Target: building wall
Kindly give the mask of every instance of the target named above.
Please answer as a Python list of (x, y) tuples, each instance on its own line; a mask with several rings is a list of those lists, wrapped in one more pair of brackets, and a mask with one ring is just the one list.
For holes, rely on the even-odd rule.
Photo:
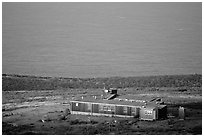
[(87, 112), (91, 112), (92, 110), (91, 106), (92, 107), (93, 106), (89, 103), (76, 102), (72, 102), (71, 105), (72, 111), (76, 111)]
[(123, 115), (123, 106), (116, 106), (116, 115)]
[(158, 113), (157, 109), (142, 108), (141, 108), (140, 111), (140, 119), (145, 120), (156, 120), (157, 118), (157, 111)]
[(86, 112), (93, 113), (97, 113), (113, 115), (119, 115), (130, 116), (134, 116), (139, 117), (139, 108), (134, 106), (115, 105), (111, 104), (102, 104), (102, 103), (100, 104), (88, 102), (71, 102), (71, 111)]
[(104, 104), (99, 104), (99, 113), (108, 114), (115, 114), (115, 106), (114, 105)]
[(137, 118), (139, 118), (140, 114), (140, 108), (136, 107), (132, 107), (132, 114), (131, 115)]
[(112, 117), (110, 116), (123, 117), (132, 117), (134, 116), (120, 115), (114, 115), (99, 113), (93, 113), (85, 112), (75, 111), (71, 111), (71, 114), (78, 114), (87, 115), (100, 116), (107, 116)]
[(164, 107), (159, 109), (158, 110), (158, 119), (163, 119), (167, 118), (167, 106)]
[(132, 114), (132, 107), (127, 107), (127, 115), (131, 116)]
[(92, 112), (95, 113), (99, 113), (99, 104), (92, 104)]
[[(163, 107), (165, 108), (159, 110), (156, 108), (152, 109), (148, 108), (141, 108), (137, 106), (131, 106), (112, 104), (95, 103), (89, 102), (71, 102), (71, 111), (78, 113), (82, 112), (83, 113), (82, 114), (99, 115), (116, 116), (133, 117), (137, 117), (144, 120), (155, 120), (163, 116), (167, 113), (166, 111), (166, 107)], [(83, 112), (87, 112), (85, 113), (84, 114)], [(158, 113), (159, 112), (161, 113)]]

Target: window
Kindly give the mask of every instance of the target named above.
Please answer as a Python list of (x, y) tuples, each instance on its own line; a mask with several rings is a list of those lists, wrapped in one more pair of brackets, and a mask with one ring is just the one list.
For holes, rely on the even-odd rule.
[(80, 104), (76, 103), (76, 107), (77, 106)]
[(99, 105), (99, 111), (103, 111), (103, 106)]
[(112, 111), (112, 110), (111, 106), (103, 106), (103, 111)]
[(111, 111), (114, 112), (115, 110), (114, 111), (114, 106), (111, 106)]
[(150, 110), (145, 110), (145, 115), (152, 115), (152, 111)]
[(127, 107), (125, 105), (123, 108), (123, 111), (126, 115), (127, 111)]
[(136, 111), (136, 108), (132, 107), (131, 110), (132, 111), (132, 115), (135, 115)]
[(108, 108), (107, 111), (111, 111), (111, 107), (110, 106), (106, 107)]
[(107, 106), (103, 106), (103, 110), (106, 111), (107, 111), (108, 107), (107, 109)]

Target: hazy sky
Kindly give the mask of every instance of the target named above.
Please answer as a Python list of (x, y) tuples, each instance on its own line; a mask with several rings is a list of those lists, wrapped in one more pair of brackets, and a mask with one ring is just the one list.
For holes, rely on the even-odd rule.
[(38, 75), (77, 77), (114, 76), (162, 75), (169, 74), (183, 74), (202, 73), (202, 3), (3, 3), (2, 24), (3, 22), (2, 36), (3, 40), (2, 45), (2, 69), (3, 73), (10, 73)]

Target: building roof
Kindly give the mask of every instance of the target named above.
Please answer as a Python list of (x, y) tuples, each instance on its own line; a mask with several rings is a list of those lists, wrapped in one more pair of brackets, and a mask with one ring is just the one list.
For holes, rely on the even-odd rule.
[(123, 99), (128, 99), (132, 100), (130, 99), (136, 100), (147, 101), (148, 102), (155, 98), (154, 96), (145, 96), (139, 95), (135, 94), (137, 95), (131, 94), (127, 94), (125, 95), (121, 95), (116, 98)]
[(82, 97), (77, 97), (72, 100), (74, 103), (74, 101), (87, 102), (101, 103), (108, 104), (116, 104), (123, 105), (132, 106), (136, 106), (140, 107), (144, 106), (148, 108), (153, 109), (158, 106), (160, 105), (158, 104), (157, 104), (154, 102), (148, 102), (144, 100), (137, 100), (129, 99), (125, 98), (125, 99), (117, 97), (116, 98), (111, 100), (104, 99), (103, 100), (101, 96), (82, 96), (84, 97), (80, 96)]

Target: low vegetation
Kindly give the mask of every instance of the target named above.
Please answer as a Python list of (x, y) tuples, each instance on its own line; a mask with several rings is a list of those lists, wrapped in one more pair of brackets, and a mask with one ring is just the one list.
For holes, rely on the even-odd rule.
[(77, 88), (85, 88), (83, 89), (92, 88), (102, 88), (107, 87), (105, 88), (112, 87), (120, 88), (139, 87), (201, 87), (202, 83), (202, 75), (194, 74), (196, 75), (177, 75), (155, 76), (133, 77), (122, 77), (100, 78), (67, 78), (57, 77), (59, 78), (45, 77), (31, 76), (17, 75), (3, 74), (2, 77), (2, 87), (3, 91), (24, 90), (54, 90), (58, 89)]
[[(13, 75), (3, 74), (2, 77), (2, 134), (5, 135), (78, 135), (114, 135), (112, 134), (121, 135), (160, 135), (158, 134), (165, 135), (198, 135), (202, 134), (202, 75), (183, 75), (161, 76), (133, 77), (90, 78), (63, 78), (41, 77), (33, 76)], [(143, 98), (151, 96), (152, 97), (160, 97), (167, 106), (167, 112), (168, 118), (166, 119), (154, 121), (142, 121), (137, 118), (128, 118), (108, 117), (85, 115), (72, 115), (68, 110), (69, 106), (69, 100), (76, 96), (93, 95), (101, 95), (103, 87), (117, 87), (119, 95), (130, 95)], [(183, 106), (185, 109), (185, 120), (178, 120), (178, 110), (179, 106)]]

